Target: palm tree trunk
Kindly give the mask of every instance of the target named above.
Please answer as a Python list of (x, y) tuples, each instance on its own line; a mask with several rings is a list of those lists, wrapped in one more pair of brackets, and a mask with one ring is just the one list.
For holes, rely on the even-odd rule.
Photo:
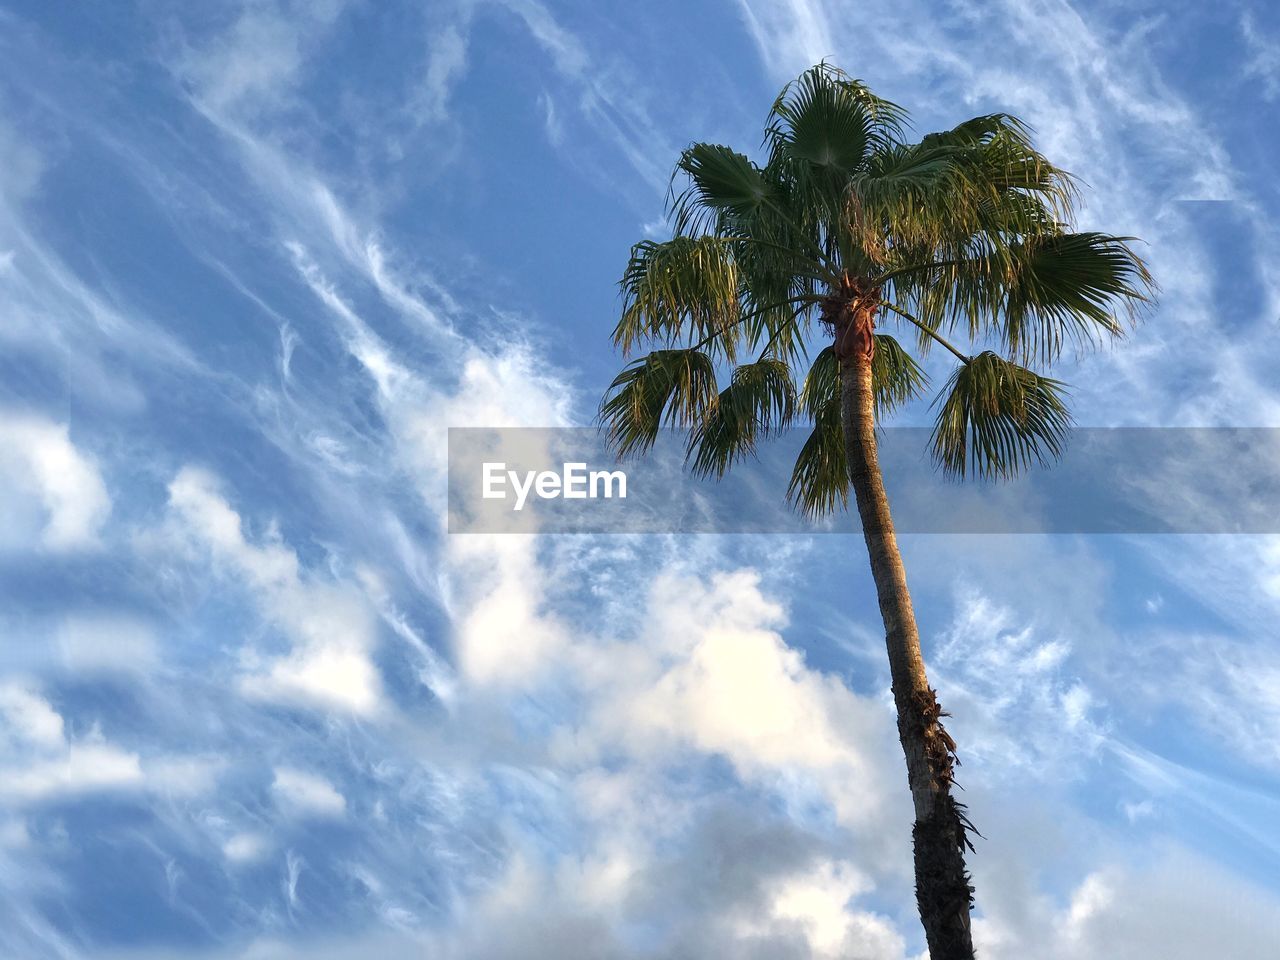
[(843, 352), (841, 379), (842, 424), (850, 478), (866, 542), (885, 632), (900, 739), (904, 751), (915, 814), (913, 833), (917, 903), (932, 960), (971, 960), (974, 956), (970, 926), (972, 891), (964, 860), (969, 825), (962, 806), (951, 795), (954, 744), (938, 719), (943, 715), (926, 676), (914, 614), (877, 456), (871, 362), (874, 343), (870, 338), (871, 316), (865, 317), (864, 348)]

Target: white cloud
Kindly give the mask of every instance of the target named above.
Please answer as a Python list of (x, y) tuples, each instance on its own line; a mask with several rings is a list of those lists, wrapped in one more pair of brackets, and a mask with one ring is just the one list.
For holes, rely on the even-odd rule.
[(548, 140), (555, 148), (563, 145), (565, 134), (563, 123), (558, 115), (555, 99), (550, 93), (544, 91), (538, 98), (538, 103), (543, 108), (544, 128)]
[(268, 852), (270, 845), (266, 837), (258, 833), (242, 832), (233, 835), (224, 842), (221, 849), (225, 857), (233, 863), (244, 864), (257, 862)]
[(348, 710), (356, 714), (373, 715), (383, 707), (381, 677), (369, 654), (375, 642), (376, 624), (367, 600), (350, 587), (297, 583), (268, 599), (270, 612), (296, 642), (291, 652), (281, 657), (266, 656), (251, 650), (244, 653), (241, 661), (248, 671), (242, 679), (242, 689), (251, 697), (304, 703)]
[(191, 797), (210, 791), (224, 763), (215, 757), (160, 755), (144, 759), (138, 753), (109, 742), (95, 725), (84, 736), (69, 734), (63, 718), (50, 702), (26, 684), (11, 679), (0, 681), (0, 800), (24, 805), (54, 798), (112, 791), (148, 791), (170, 797)]
[(1245, 10), (1241, 16), (1240, 30), (1248, 56), (1244, 66), (1244, 74), (1246, 78), (1255, 79), (1261, 84), (1264, 96), (1269, 101), (1280, 99), (1280, 37), (1267, 36), (1259, 27), (1251, 10)]
[(769, 786), (802, 801), (806, 794), (817, 794), (847, 825), (864, 826), (894, 815), (885, 802), (901, 777), (892, 757), (896, 736), (886, 704), (857, 697), (837, 678), (811, 669), (778, 632), (785, 620), (782, 608), (763, 593), (756, 571), (714, 574), (706, 583), (698, 577), (667, 572), (657, 575), (638, 621), (646, 626), (635, 642), (576, 647), (571, 657), (594, 701), (590, 722), (562, 747), (569, 753), (598, 750), (607, 755), (622, 745), (640, 757), (672, 757), (671, 751), (694, 750), (727, 758), (743, 780)]
[(278, 805), (286, 811), (299, 816), (312, 816), (326, 818), (339, 818), (345, 815), (347, 808), (346, 799), (329, 781), (320, 776), (290, 767), (276, 767), (271, 790)]
[(369, 655), (376, 640), (376, 617), (364, 595), (348, 584), (316, 582), (303, 576), (296, 554), (271, 531), (257, 544), (244, 535), (241, 517), (220, 494), (215, 478), (199, 469), (186, 467), (170, 483), (170, 506), (180, 525), (181, 533), (209, 551), (215, 561), (242, 579), (253, 594), (265, 616), (288, 635), (294, 647), (284, 656), (270, 656), (251, 649), (243, 652), (242, 690), (251, 697), (323, 707), (371, 716), (381, 708), (381, 678)]
[(63, 718), (44, 697), (15, 681), (6, 681), (0, 687), (0, 745), (5, 746), (0, 775), (0, 797), (16, 802), (33, 802), (52, 796), (60, 796), (107, 790), (137, 788), (143, 784), (143, 774), (138, 756), (105, 742), (96, 733), (80, 739), (70, 739), (65, 735)]
[(52, 551), (81, 550), (98, 546), (100, 532), (111, 511), (111, 502), (96, 462), (71, 442), (67, 425), (36, 416), (0, 411), (0, 550), (35, 546)]
[[(445, 507), (447, 427), (557, 426), (568, 423), (568, 389), (537, 362), (531, 350), (517, 340), (494, 352), (463, 342), (394, 274), (381, 247), (358, 239), (359, 231), (329, 194), (324, 206), (334, 236), (352, 256), (351, 262), (392, 306), (432, 334), (452, 358), (457, 380), (447, 385), (429, 382), (399, 362), (376, 332), (357, 314), (299, 244), (288, 245), (300, 275), (340, 322), (350, 354), (365, 368), (389, 426), (402, 467), (415, 478), (421, 498), (443, 524)], [(551, 666), (564, 641), (563, 630), (543, 608), (544, 576), (536, 556), (537, 544), (515, 537), (466, 536), (449, 538), (445, 547), (447, 579), (443, 598), (459, 625), (456, 636), (459, 664), (470, 681), (480, 684), (508, 684), (528, 679)]]
[(250, 0), (241, 6), (239, 14), (230, 28), (197, 50), (187, 50), (181, 65), (202, 98), (214, 109), (220, 111), (239, 111), (254, 115), (277, 109), (293, 94), (295, 85), (307, 62), (306, 51), (337, 19), (346, 5), (345, 0)]
[(62, 620), (56, 631), (56, 644), (63, 664), (67, 669), (86, 676), (102, 673), (129, 673), (150, 670), (157, 662), (157, 646), (153, 628), (149, 623), (130, 616), (108, 613), (70, 615)]
[(778, 0), (766, 3), (754, 3), (749, 0), (739, 0), (739, 8), (748, 29), (766, 65), (774, 76), (793, 76), (810, 66), (834, 55), (835, 35), (829, 25), (825, 5), (819, 0)]
[(1066, 904), (1057, 908), (1044, 902), (1027, 904), (1021, 917), (988, 917), (975, 923), (975, 939), (982, 954), (996, 960), (1013, 960), (1033, 954), (1045, 960), (1083, 960), (1104, 956), (1111, 960), (1142, 960), (1155, 956), (1172, 960), (1202, 960), (1206, 957), (1252, 957), (1269, 955), (1280, 936), (1280, 903), (1257, 888), (1184, 851), (1168, 850), (1157, 856), (1154, 862), (1140, 868), (1110, 864), (1092, 871), (1077, 883)]
[(954, 715), (949, 725), (959, 744), (962, 760), (984, 764), (984, 775), (1048, 776), (1056, 780), (1072, 774), (1081, 763), (1095, 754), (1106, 737), (1092, 690), (1070, 672), (1071, 643), (1062, 634), (1033, 623), (1019, 623), (1014, 611), (969, 588), (959, 591), (954, 620), (938, 639), (931, 667), (942, 705)]
[(464, 535), (448, 545), (454, 609), (457, 618), (456, 646), (460, 669), (467, 680), (476, 685), (506, 685), (527, 683), (545, 672), (554, 670), (568, 641), (566, 630), (544, 606), (544, 576), (533, 547), (519, 538), (499, 535)]
[(821, 859), (802, 872), (778, 877), (770, 886), (766, 911), (743, 917), (741, 921), (744, 932), (758, 936), (779, 924), (794, 923), (802, 929), (812, 958), (837, 958), (856, 957), (868, 960), (897, 960), (905, 954), (903, 938), (887, 918), (850, 908), (856, 897), (869, 891), (873, 884), (849, 863)]
[[(731, 956), (752, 960), (783, 956), (806, 960), (858, 957), (862, 960), (904, 960), (902, 940), (886, 919), (851, 907), (848, 901), (866, 888), (849, 865), (820, 859), (798, 868), (773, 872), (752, 862), (750, 853), (736, 860), (737, 851), (698, 848), (699, 853), (734, 858), (728, 862), (706, 863), (684, 850), (674, 850), (670, 860), (657, 855), (652, 862), (636, 864), (637, 874), (620, 881), (608, 871), (631, 869), (626, 863), (582, 864), (580, 869), (545, 870), (528, 854), (513, 855), (499, 879), (472, 902), (466, 925), (431, 937), (429, 953), (453, 960), (489, 958), (635, 960), (647, 956)], [(627, 943), (617, 928), (636, 922), (663, 940), (649, 950)], [(632, 911), (647, 901), (649, 884), (665, 884), (667, 896), (648, 906), (669, 910), (666, 916), (648, 917)], [(732, 868), (743, 872), (730, 880), (720, 873)], [(740, 835), (738, 842), (760, 839)]]
[(138, 755), (107, 744), (90, 741), (71, 742), (55, 756), (39, 759), (20, 769), (9, 768), (2, 773), (5, 781), (0, 792), (19, 800), (38, 800), (51, 796), (62, 796), (141, 787), (144, 779)]
[(40, 747), (56, 747), (64, 744), (63, 719), (45, 699), (11, 680), (0, 687), (0, 712), (5, 718), (4, 730), (10, 737), (22, 742)]
[(449, 99), (453, 86), (467, 66), (467, 37), (464, 31), (465, 25), (451, 23), (431, 32), (427, 44), (427, 63), (419, 95), (419, 107), (424, 121), (438, 121), (446, 118)]
[(1147, 631), (1129, 639), (1121, 664), (1127, 675), (1135, 678), (1128, 687), (1133, 703), (1148, 711), (1171, 706), (1244, 764), (1280, 773), (1280, 656), (1267, 636), (1248, 639), (1230, 635), (1179, 630)]
[[(501, 4), (509, 9), (523, 21), (531, 36), (549, 56), (558, 74), (573, 86), (577, 95), (576, 104), (587, 125), (586, 135), (604, 140), (620, 153), (653, 194), (658, 196), (666, 187), (678, 149), (662, 126), (654, 120), (637, 91), (641, 88), (637, 77), (627, 75), (619, 65), (607, 58), (593, 58), (583, 40), (562, 25), (548, 7), (537, 0), (500, 0)], [(581, 163), (580, 142), (575, 140), (574, 162)], [(615, 178), (605, 171), (592, 171), (598, 179)]]

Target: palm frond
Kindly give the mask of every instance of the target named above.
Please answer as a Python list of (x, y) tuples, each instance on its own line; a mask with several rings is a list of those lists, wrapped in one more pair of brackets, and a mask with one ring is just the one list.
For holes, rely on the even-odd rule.
[(920, 395), (928, 383), (928, 377), (924, 370), (893, 336), (886, 334), (874, 334), (875, 345), (872, 362), (872, 378), (875, 400), (875, 412), (878, 419), (910, 400)]
[(959, 149), (954, 147), (893, 144), (874, 153), (864, 169), (851, 178), (846, 191), (843, 228), (857, 238), (871, 264), (884, 264), (906, 251), (916, 251), (915, 257), (934, 257), (939, 246), (970, 229), (978, 199), (966, 186), (958, 158)]
[(816, 355), (802, 386), (800, 397), (803, 408), (807, 415), (816, 422), (834, 410), (838, 419), (840, 385), (839, 376), (839, 363), (833, 346), (827, 346)]
[[(847, 505), (849, 483), (841, 417), (841, 386), (839, 362), (833, 346), (827, 346), (815, 358), (800, 391), (801, 406), (815, 425), (798, 454), (787, 492), (787, 499), (807, 517), (821, 517)], [(877, 419), (895, 406), (916, 395), (927, 382), (924, 372), (894, 338), (886, 334), (877, 334), (872, 370)]]
[(1064, 398), (1064, 383), (1045, 377), (987, 350), (956, 369), (938, 399), (942, 401), (931, 438), (934, 459), (950, 477), (1008, 478), (1037, 462), (1043, 464), (1060, 456), (1071, 420)]
[(1010, 354), (1022, 360), (1052, 363), (1069, 344), (1083, 349), (1124, 334), (1125, 322), (1134, 320), (1154, 294), (1154, 282), (1146, 266), (1129, 245), (1130, 238), (1093, 233), (1052, 232), (1013, 240), (999, 249), (975, 240), (967, 254), (956, 260), (929, 264), (893, 276), (891, 295), (931, 330), (962, 328), (971, 339), (995, 337), (1002, 341)]
[(996, 196), (1007, 196), (1011, 194), (1032, 195), (1053, 211), (1054, 223), (1069, 220), (1076, 194), (1075, 180), (1068, 173), (1050, 162), (1035, 149), (1028, 126), (1009, 114), (998, 113), (971, 118), (950, 130), (924, 136), (920, 145), (927, 148), (950, 147), (958, 149), (957, 155), (967, 169), (966, 177), (985, 186)]
[(788, 426), (795, 414), (797, 404), (796, 389), (789, 367), (781, 360), (766, 357), (754, 363), (741, 365), (734, 370), (730, 383), (691, 431), (687, 452), (692, 471), (697, 476), (722, 476), (729, 468), (755, 451), (757, 440)]
[[(869, 121), (869, 146), (878, 147), (901, 139), (908, 115), (904, 108), (875, 94), (867, 85), (824, 60), (806, 70), (795, 80), (786, 84), (775, 100), (766, 123), (766, 142), (772, 141), (774, 131), (796, 133), (825, 116), (829, 117), (854, 108)], [(853, 113), (843, 113), (847, 117), (853, 117)]]
[(974, 117), (959, 124), (950, 130), (931, 133), (924, 136), (921, 141), (922, 145), (935, 146), (968, 146), (988, 142), (1002, 132), (1011, 132), (1029, 142), (1029, 129), (1017, 118), (1003, 112)]
[(676, 174), (684, 173), (689, 181), (688, 187), (672, 199), (671, 212), (676, 232), (685, 236), (716, 228), (720, 218), (749, 218), (769, 200), (769, 184), (750, 159), (726, 146), (696, 142), (686, 149), (677, 164)]
[(639, 341), (660, 341), (669, 344), (686, 334), (700, 339), (719, 332), (719, 344), (732, 359), (736, 324), (742, 312), (739, 297), (739, 273), (730, 240), (712, 236), (677, 237), (665, 242), (643, 241), (635, 245), (621, 282), (623, 310), (612, 339), (626, 356)]
[(815, 423), (813, 429), (798, 454), (786, 494), (788, 501), (806, 516), (813, 518), (822, 517), (847, 506), (849, 485), (847, 461), (843, 434), (837, 409)]
[(800, 400), (802, 408), (815, 425), (798, 454), (786, 494), (788, 501), (805, 515), (814, 518), (823, 516), (847, 505), (848, 487), (847, 465), (841, 421), (839, 364), (833, 346), (828, 346), (817, 354), (801, 387)]
[(701, 351), (691, 348), (655, 351), (633, 362), (614, 379), (601, 405), (600, 420), (606, 428), (610, 445), (623, 457), (636, 453), (641, 454), (651, 449), (663, 425), (687, 427), (700, 422), (717, 398), (715, 370), (712, 359)]
[(766, 143), (770, 146), (770, 164), (786, 160), (801, 161), (814, 168), (847, 177), (861, 165), (880, 133), (872, 107), (861, 93), (866, 90), (847, 81), (843, 83), (827, 69), (814, 69), (787, 86), (774, 104), (766, 129)]
[[(855, 179), (849, 196), (854, 225), (881, 235), (882, 263), (888, 273), (915, 264), (950, 262), (984, 256), (1006, 261), (1008, 245), (1031, 237), (1061, 232), (1061, 224), (1071, 218), (1076, 189), (1072, 177), (1035, 151), (1028, 131), (1019, 121), (1002, 113), (973, 118), (949, 131), (927, 135), (917, 144), (897, 146), (872, 158), (865, 174)], [(918, 312), (928, 313), (923, 305), (916, 304)]]
[[(887, 334), (874, 334), (875, 346), (872, 363), (872, 379), (877, 420), (909, 400), (919, 396), (928, 383), (928, 377), (923, 369), (895, 338)], [(827, 415), (831, 409), (839, 410), (841, 387), (839, 365), (833, 346), (827, 346), (816, 356), (801, 390), (801, 403), (806, 413), (816, 421)]]
[(1122, 315), (1132, 319), (1140, 306), (1149, 302), (1154, 282), (1144, 263), (1128, 245), (1131, 238), (1088, 232), (1035, 237), (1017, 246), (1013, 252), (1013, 271), (995, 315), (1001, 318), (1004, 338), (1011, 352), (1026, 359), (1038, 357), (1048, 363), (1057, 357), (1067, 341), (1082, 346), (1123, 334)]

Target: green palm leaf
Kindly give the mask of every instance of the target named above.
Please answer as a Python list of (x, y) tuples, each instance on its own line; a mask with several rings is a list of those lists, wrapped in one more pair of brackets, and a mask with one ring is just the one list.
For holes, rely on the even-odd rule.
[(960, 477), (1008, 478), (1035, 463), (1043, 464), (1060, 455), (1072, 419), (1064, 401), (1064, 383), (1041, 376), (988, 350), (956, 369), (939, 399), (943, 399), (932, 435), (932, 455), (948, 476)]
[(663, 425), (687, 427), (700, 421), (717, 398), (716, 380), (713, 362), (705, 353), (692, 348), (655, 351), (632, 363), (614, 379), (601, 407), (600, 417), (611, 445), (623, 457), (651, 449)]
[(638, 341), (656, 340), (669, 344), (686, 333), (700, 339), (719, 331), (719, 344), (730, 357), (735, 340), (734, 328), (740, 316), (739, 273), (730, 241), (714, 236), (676, 237), (664, 243), (643, 241), (635, 245), (620, 285), (623, 293), (623, 311), (614, 331), (614, 342), (626, 355)]
[(774, 104), (766, 130), (766, 139), (771, 145), (771, 162), (797, 160), (817, 169), (847, 176), (853, 173), (863, 162), (874, 140), (882, 135), (877, 129), (877, 121), (870, 103), (861, 94), (866, 90), (849, 82), (832, 84), (824, 72), (809, 71), (796, 81), (788, 85)]
[(928, 378), (923, 369), (895, 338), (887, 334), (875, 334), (875, 348), (872, 360), (872, 379), (875, 396), (875, 410), (878, 419), (904, 403), (919, 396), (928, 383)]
[(1149, 302), (1152, 279), (1145, 266), (1127, 244), (1132, 239), (1089, 232), (1031, 238), (1014, 249), (1013, 272), (1005, 288), (1003, 303), (998, 305), (997, 315), (1003, 315), (1003, 334), (1011, 351), (1025, 358), (1039, 357), (1049, 362), (1056, 358), (1067, 341), (1086, 346), (1106, 336), (1116, 337), (1124, 333), (1116, 306), (1132, 318), (1138, 305)]
[(763, 207), (770, 198), (770, 186), (757, 167), (744, 155), (722, 145), (698, 143), (686, 149), (677, 165), (677, 173), (684, 173), (690, 181), (688, 188), (673, 201), (672, 210), (676, 231), (682, 234), (696, 233), (719, 226), (721, 219), (748, 219)]
[(828, 515), (847, 506), (849, 485), (847, 459), (837, 407), (832, 414), (816, 422), (797, 457), (786, 494), (788, 501), (806, 516), (816, 518)]
[[(887, 334), (874, 334), (875, 346), (872, 363), (872, 378), (877, 419), (904, 403), (919, 396), (927, 385), (928, 378), (923, 369), (895, 338)], [(839, 408), (840, 400), (839, 364), (833, 347), (823, 348), (815, 358), (800, 393), (802, 408), (816, 421), (827, 415), (830, 410)]]
[(741, 365), (735, 369), (730, 383), (691, 432), (687, 453), (694, 475), (721, 477), (736, 462), (754, 453), (757, 440), (787, 426), (795, 415), (797, 403), (795, 385), (787, 364), (775, 358), (764, 358), (754, 363)]

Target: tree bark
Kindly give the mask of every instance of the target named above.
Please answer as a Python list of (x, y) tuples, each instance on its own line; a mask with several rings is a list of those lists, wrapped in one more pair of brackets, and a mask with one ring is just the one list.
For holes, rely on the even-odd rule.
[(970, 921), (973, 889), (964, 863), (969, 820), (951, 793), (955, 745), (938, 719), (943, 715), (926, 675), (916, 623), (878, 460), (875, 431), (871, 332), (874, 306), (847, 319), (848, 326), (861, 329), (838, 331), (855, 335), (856, 343), (843, 349), (838, 338), (837, 351), (841, 356), (841, 414), (849, 474), (865, 538), (885, 632), (900, 739), (904, 751), (915, 816), (913, 835), (917, 903), (932, 960), (974, 960)]

